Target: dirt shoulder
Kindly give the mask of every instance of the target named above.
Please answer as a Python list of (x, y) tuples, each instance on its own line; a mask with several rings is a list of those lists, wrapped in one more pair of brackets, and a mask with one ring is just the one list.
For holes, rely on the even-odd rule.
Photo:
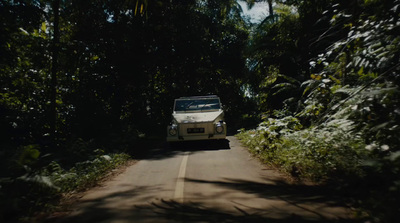
[(105, 182), (107, 182), (126, 171), (127, 168), (135, 164), (139, 161), (133, 159), (128, 161), (122, 165), (110, 171), (99, 180), (94, 186), (90, 187), (84, 188), (80, 190), (62, 194), (59, 202), (56, 206), (51, 209), (54, 211), (49, 212), (41, 213), (31, 219), (35, 222), (44, 222), (48, 223), (52, 222), (56, 219), (61, 218), (70, 214), (76, 204), (79, 203), (81, 198), (90, 192), (90, 191), (103, 186)]

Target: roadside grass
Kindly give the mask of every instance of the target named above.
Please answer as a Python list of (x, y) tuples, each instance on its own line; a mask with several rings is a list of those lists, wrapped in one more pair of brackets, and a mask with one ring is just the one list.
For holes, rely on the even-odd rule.
[(71, 168), (65, 168), (60, 163), (53, 161), (46, 166), (37, 170), (29, 172), (22, 176), (12, 179), (4, 180), (1, 182), (0, 205), (0, 219), (4, 222), (31, 222), (31, 217), (41, 212), (50, 212), (56, 208), (63, 195), (69, 193), (76, 191), (80, 191), (95, 185), (109, 172), (125, 164), (131, 157), (125, 153), (116, 153), (114, 154), (100, 155), (88, 160), (74, 163)]
[(2, 169), (0, 179), (0, 222), (31, 222), (33, 217), (50, 213), (57, 209), (64, 196), (68, 196), (74, 193), (86, 190), (96, 185), (113, 171), (127, 164), (134, 158), (143, 156), (149, 147), (156, 144), (160, 144), (160, 138), (136, 138), (129, 141), (119, 142), (115, 141), (114, 148), (110, 149), (110, 145), (102, 146), (98, 146), (102, 143), (94, 140), (85, 141), (79, 138), (75, 139), (71, 142), (62, 150), (53, 153), (49, 153), (38, 145), (30, 145), (19, 148), (17, 152), (14, 152), (8, 160), (2, 157), (1, 158), (6, 161), (1, 164)]
[(311, 180), (315, 182), (321, 182), (333, 178), (342, 178), (348, 176), (363, 176), (362, 161), (366, 155), (365, 145), (360, 136), (347, 132), (339, 126), (332, 125), (328, 125), (320, 129), (314, 128), (303, 129), (299, 122), (296, 118), (290, 116), (282, 119), (270, 119), (260, 124), (257, 129), (246, 131), (241, 131), (237, 136), (250, 150), (254, 154), (258, 156), (263, 162), (277, 166), (285, 172), (293, 177), (303, 180)]
[(330, 185), (335, 192), (348, 198), (353, 207), (357, 208), (356, 216), (366, 218), (371, 222), (392, 222), (399, 217), (400, 210), (397, 198), (400, 194), (400, 185), (398, 179), (399, 161), (397, 153), (385, 155), (385, 146), (376, 146), (372, 150), (370, 145), (366, 145), (365, 140), (362, 135), (353, 130), (351, 121), (345, 120), (335, 120), (316, 127), (303, 128), (295, 117), (289, 116), (279, 119), (269, 119), (261, 123), (258, 128), (247, 131), (243, 129), (236, 135), (247, 148), (264, 163), (275, 166), (283, 172), (300, 181), (309, 180), (315, 183)]

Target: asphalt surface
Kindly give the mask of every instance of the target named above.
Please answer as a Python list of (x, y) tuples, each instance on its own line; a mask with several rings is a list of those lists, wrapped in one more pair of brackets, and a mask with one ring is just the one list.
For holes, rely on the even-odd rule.
[(214, 142), (194, 142), (178, 145), (173, 148), (159, 147), (151, 151), (148, 156), (128, 168), (122, 173), (106, 182), (101, 186), (88, 191), (76, 204), (68, 215), (51, 220), (56, 222), (226, 222), (353, 222), (351, 210), (344, 204), (343, 200), (325, 187), (290, 183), (278, 172), (262, 164), (248, 153), (234, 137), (228, 137), (226, 141)]

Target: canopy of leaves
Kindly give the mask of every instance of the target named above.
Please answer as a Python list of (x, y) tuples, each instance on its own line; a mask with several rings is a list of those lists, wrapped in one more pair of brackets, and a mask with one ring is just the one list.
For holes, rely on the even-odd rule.
[[(322, 163), (326, 167), (332, 165), (342, 174), (343, 180), (347, 170), (358, 170), (352, 173), (355, 184), (365, 184), (364, 193), (372, 193), (374, 198), (360, 203), (375, 217), (374, 221), (391, 222), (398, 218), (399, 207), (394, 198), (399, 196), (399, 159), (400, 149), (399, 144), (400, 78), (400, 1), (375, 0), (356, 1), (325, 0), (321, 1), (275, 1), (276, 20), (267, 19), (252, 30), (249, 44), (248, 65), (249, 69), (248, 82), (261, 113), (266, 117), (281, 118), (290, 115), (295, 116), (303, 125), (305, 129), (287, 133), (279, 139), (262, 129), (263, 122), (255, 133), (255, 137), (260, 139), (258, 143), (252, 142), (248, 145), (258, 148), (270, 139), (267, 146), (282, 149), (278, 151), (266, 149), (265, 154), (269, 161), (281, 164), (290, 171), (294, 169), (305, 176), (338, 176), (333, 173), (324, 172), (317, 166)], [(346, 157), (335, 161), (328, 159), (341, 157), (338, 151), (347, 153)], [(339, 166), (355, 163), (353, 167), (348, 166), (339, 171)], [(380, 185), (374, 185), (371, 181), (379, 181)], [(292, 10), (278, 10), (286, 7)], [(332, 141), (333, 136), (340, 136)], [(323, 172), (312, 172), (317, 169)], [(350, 184), (350, 180), (342, 184)]]
[[(388, 198), (388, 205), (397, 208), (392, 198), (399, 195), (400, 86), (400, 0), (394, 0), (267, 0), (269, 16), (259, 24), (250, 24), (241, 17), (241, 9), (236, 0), (125, 0), (50, 1), (46, 0), (0, 0), (0, 161), (0, 174), (3, 179), (14, 179), (30, 174), (54, 161), (73, 166), (72, 162), (82, 162), (97, 149), (108, 151), (130, 151), (143, 133), (163, 136), (165, 125), (169, 122), (173, 99), (180, 96), (218, 94), (224, 104), (229, 125), (233, 131), (260, 118), (282, 118), (283, 122), (266, 119), (261, 126), (269, 130), (280, 122), (278, 135), (259, 135), (261, 140), (272, 139), (263, 145), (271, 146), (282, 145), (306, 149), (302, 153), (295, 149), (280, 153), (297, 158), (307, 158), (307, 163), (296, 167), (310, 176), (312, 158), (306, 154), (316, 155), (315, 163), (330, 161), (345, 169), (362, 170), (362, 180), (378, 179), (383, 184), (373, 189), (379, 197)], [(394, 215), (374, 205), (378, 217), (390, 222)], [(341, 149), (331, 153), (330, 147), (341, 138)], [(358, 165), (347, 165), (339, 156), (345, 156)], [(329, 131), (335, 131), (330, 140), (320, 143)], [(294, 130), (284, 125), (292, 122), (297, 124)], [(261, 1), (248, 0), (249, 7)], [(309, 136), (314, 139), (304, 140), (296, 136)], [(318, 179), (329, 171), (319, 171)], [(320, 154), (333, 154), (329, 159)], [(289, 159), (283, 163), (293, 165)], [(46, 179), (27, 177), (22, 179)]]
[[(1, 178), (14, 179), (26, 174), (36, 174), (37, 170), (53, 161), (72, 167), (74, 162), (83, 161), (98, 148), (107, 151), (133, 151), (134, 145), (144, 133), (164, 137), (164, 129), (170, 118), (173, 99), (183, 96), (215, 94), (219, 95), (227, 111), (227, 119), (240, 119), (247, 108), (241, 106), (244, 100), (241, 88), (246, 67), (243, 52), (248, 40), (248, 27), (241, 17), (239, 4), (233, 0), (215, 1), (177, 0), (169, 1), (147, 0), (89, 0), (85, 1), (77, 0), (68, 1), (28, 0), (9, 1), (0, 0), (0, 160)], [(0, 209), (7, 211), (5, 204), (1, 203)], [(53, 104), (57, 108), (53, 117)], [(0, 190), (0, 198), (6, 195)]]

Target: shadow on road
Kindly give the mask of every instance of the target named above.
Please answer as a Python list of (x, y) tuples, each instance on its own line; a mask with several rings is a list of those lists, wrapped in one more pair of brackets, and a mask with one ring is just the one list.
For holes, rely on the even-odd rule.
[[(182, 203), (170, 199), (171, 189), (158, 185), (132, 188), (130, 183), (118, 191), (102, 195), (101, 193), (93, 199), (87, 198), (78, 206), (73, 208), (79, 210), (71, 215), (54, 217), (45, 222), (72, 222), (76, 223), (85, 222), (154, 222), (158, 223), (167, 222), (208, 222), (237, 223), (241, 222), (290, 223), (360, 223), (366, 221), (362, 219), (353, 219), (353, 215), (346, 206), (347, 198), (328, 185), (309, 185), (289, 183), (280, 178), (267, 177), (250, 180), (237, 177), (219, 177), (214, 180), (204, 180), (199, 176), (184, 179), (185, 185), (191, 185), (186, 188), (195, 188), (200, 189), (192, 191), (188, 190)], [(233, 141), (226, 140), (220, 144), (214, 144), (208, 141), (198, 142), (185, 142), (172, 149), (168, 149), (164, 144), (147, 151), (140, 159), (159, 160), (184, 154), (189, 150), (191, 154), (197, 152), (230, 149), (234, 152), (236, 146)], [(254, 199), (261, 202), (254, 205)], [(201, 192), (200, 188), (209, 188)]]
[(165, 159), (181, 155), (186, 152), (189, 151), (193, 153), (198, 152), (207, 151), (230, 150), (229, 139), (222, 139), (220, 140), (215, 140), (193, 141), (186, 141), (170, 143), (164, 142), (160, 142), (156, 144), (151, 147), (143, 147), (143, 150), (137, 151), (132, 155), (135, 159), (142, 160), (158, 160)]
[(236, 190), (249, 194), (255, 194), (260, 198), (284, 200), (287, 202), (294, 204), (301, 203), (323, 203), (330, 206), (343, 206), (345, 203), (342, 196), (338, 194), (336, 190), (326, 185), (313, 185), (291, 184), (278, 180), (271, 181), (271, 179), (265, 179), (270, 182), (264, 183), (252, 181), (226, 178), (222, 181), (211, 181), (192, 179), (185, 178), (185, 182), (200, 184), (211, 184), (219, 187), (223, 187), (227, 189)]
[[(171, 200), (162, 199), (154, 200), (143, 200), (141, 205), (134, 203), (123, 208), (113, 207), (108, 207), (107, 204), (113, 200), (117, 199), (121, 202), (129, 202), (130, 197), (149, 192), (146, 190), (152, 188), (139, 188), (135, 191), (124, 191), (87, 201), (80, 213), (60, 219), (63, 221), (54, 221), (58, 219), (56, 218), (46, 222), (117, 222), (218, 222), (222, 222), (237, 223), (241, 222), (290, 223), (357, 223), (365, 221), (346, 218), (334, 217), (335, 213), (327, 213), (325, 208), (315, 210), (306, 207), (322, 205), (330, 207), (344, 207), (343, 200), (332, 192), (329, 187), (321, 186), (294, 185), (279, 181), (262, 183), (250, 181), (234, 179), (226, 179), (219, 181), (208, 181), (192, 179), (186, 179), (186, 183), (207, 184), (249, 194), (254, 194), (262, 199), (277, 200), (283, 200), (290, 206), (301, 209), (301, 213), (297, 214), (290, 212), (290, 210), (283, 207), (274, 207), (262, 209), (249, 207), (242, 204), (240, 200), (233, 201), (226, 203), (231, 207), (210, 207), (208, 202), (194, 201), (188, 201), (181, 203)], [(303, 217), (312, 215), (314, 218)], [(208, 201), (213, 198), (204, 198)], [(330, 214), (327, 218), (325, 214)]]
[(266, 217), (265, 213), (269, 210), (263, 210), (258, 212), (250, 213), (238, 206), (233, 207), (238, 211), (235, 213), (217, 208), (209, 208), (200, 203), (191, 202), (181, 203), (171, 200), (161, 200), (160, 202), (141, 207), (136, 207), (136, 209), (156, 214), (162, 219), (167, 219), (171, 222), (219, 222), (240, 223), (244, 222), (265, 223), (356, 223), (363, 222), (350, 219), (303, 219), (301, 216), (293, 214), (287, 217), (287, 213), (283, 213), (281, 218)]
[(230, 149), (229, 140), (227, 139), (223, 139), (219, 140), (214, 140), (194, 141), (189, 141), (179, 142), (169, 143), (169, 145), (167, 145), (167, 148), (174, 151), (195, 151), (216, 150), (226, 150)]

